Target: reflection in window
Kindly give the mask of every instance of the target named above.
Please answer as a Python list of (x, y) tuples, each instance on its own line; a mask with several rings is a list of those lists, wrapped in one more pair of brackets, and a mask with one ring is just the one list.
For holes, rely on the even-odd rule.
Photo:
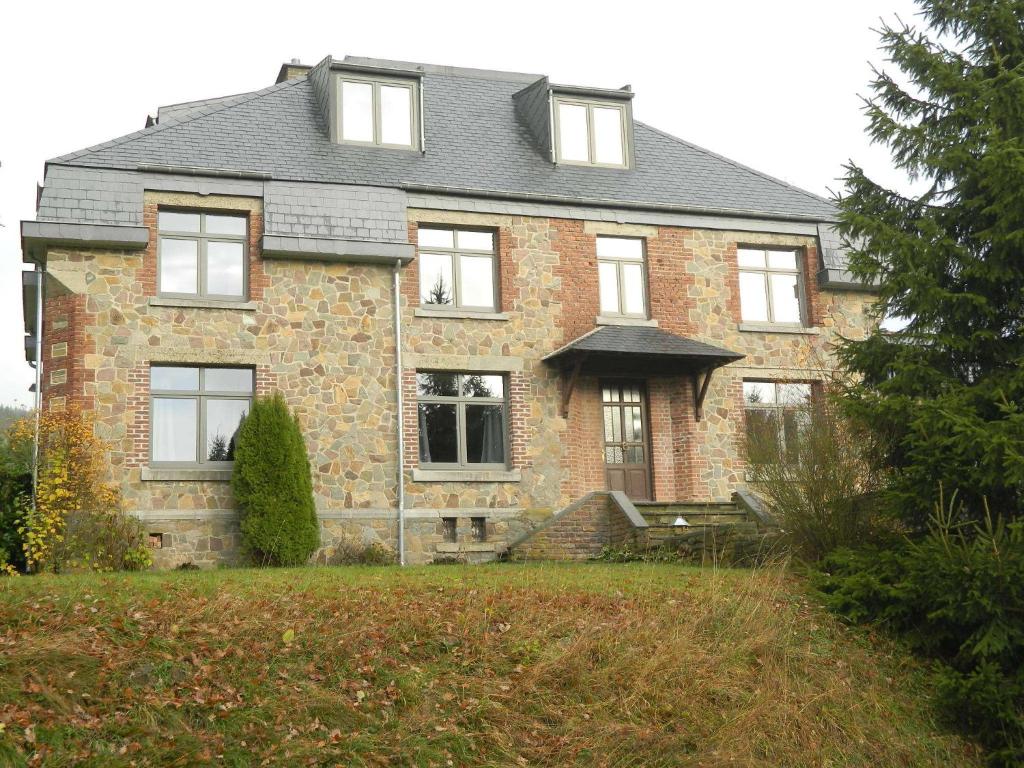
[(241, 215), (219, 214), (160, 210), (158, 217), (158, 292), (162, 295), (219, 299), (242, 299), (245, 293), (247, 216)]
[(157, 464), (199, 464), (233, 461), (237, 433), (250, 407), (253, 390), (253, 370), (246, 368), (214, 368), (152, 365), (150, 379), (151, 401), (151, 460)]
[(745, 322), (762, 322), (786, 324), (799, 324), (802, 320), (798, 259), (796, 250), (770, 250), (739, 248), (737, 252), (741, 309), (741, 319)]
[(619, 315), (637, 317), (647, 317), (643, 240), (638, 238), (628, 238), (599, 236), (596, 240), (598, 263), (600, 310), (602, 315)]
[(492, 312), (496, 307), (496, 262), (494, 250), (494, 233), (489, 231), (459, 230), (422, 227), (418, 230), (420, 299), (422, 305), (438, 305)]
[(343, 142), (368, 144), (391, 147), (414, 148), (418, 142), (418, 131), (416, 101), (417, 96), (416, 85), (413, 81), (388, 80), (384, 81), (345, 76), (339, 78), (340, 85), (338, 91), (340, 119), (340, 138)]
[(419, 372), (417, 377), (419, 442), (420, 465), (441, 467), (482, 466), (504, 467), (506, 463), (507, 407), (505, 399), (505, 378), (500, 375), (439, 372)]
[(556, 160), (563, 163), (609, 166), (621, 168), (627, 166), (625, 132), (627, 116), (627, 109), (623, 104), (576, 99), (558, 95), (555, 99), (556, 144)]
[(799, 438), (810, 422), (811, 385), (804, 383), (791, 383), (744, 381), (743, 388), (747, 431), (748, 453), (753, 463), (764, 463), (779, 460), (793, 460), (797, 455)]

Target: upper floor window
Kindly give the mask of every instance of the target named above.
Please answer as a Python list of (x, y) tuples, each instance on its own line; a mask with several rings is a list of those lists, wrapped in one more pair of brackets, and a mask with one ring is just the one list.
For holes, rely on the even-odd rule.
[(801, 304), (801, 286), (798, 251), (794, 250), (780, 250), (739, 248), (737, 252), (739, 271), (739, 284), (742, 321), (784, 324), (801, 324), (804, 315)]
[(626, 133), (627, 111), (625, 106), (612, 102), (601, 102), (556, 96), (554, 102), (556, 149), (556, 162), (623, 168), (627, 166), (627, 148)]
[(596, 241), (601, 315), (617, 315), (643, 318), (647, 317), (644, 260), (644, 240), (637, 238), (630, 238), (597, 236)]
[(338, 93), (339, 135), (342, 142), (401, 148), (416, 148), (419, 142), (417, 84), (412, 81), (375, 79), (345, 75), (338, 78)]
[(151, 457), (154, 464), (171, 465), (194, 465), (233, 461), (235, 440), (242, 421), (250, 409), (254, 386), (253, 368), (228, 368), (152, 365), (150, 380), (151, 408)]
[(162, 210), (158, 214), (158, 293), (164, 296), (195, 297), (226, 300), (244, 299), (246, 294), (246, 245), (248, 220), (245, 215), (223, 213)]
[(433, 305), (481, 311), (495, 311), (497, 304), (497, 289), (494, 235), (493, 231), (420, 227), (418, 231), (420, 300), (423, 305)]
[(506, 381), (503, 375), (447, 372), (417, 372), (419, 447), (420, 465), (438, 468), (506, 468), (507, 407), (505, 397)]

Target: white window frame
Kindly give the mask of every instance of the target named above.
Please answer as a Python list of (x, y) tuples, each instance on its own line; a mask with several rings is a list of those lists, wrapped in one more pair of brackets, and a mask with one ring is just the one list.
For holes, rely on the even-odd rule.
[[(646, 239), (639, 237), (624, 237), (608, 235), (598, 235), (595, 239), (595, 253), (597, 253), (597, 243), (602, 240), (624, 240), (639, 241), (641, 246), (641, 254), (639, 259), (621, 256), (605, 256), (597, 255), (599, 302), (599, 312), (601, 317), (620, 317), (625, 318), (648, 319), (650, 315)], [(625, 300), (623, 270), (623, 264), (639, 264), (641, 269), (641, 282), (643, 311), (639, 313), (625, 312)], [(617, 311), (607, 311), (600, 307), (601, 275), (599, 266), (603, 263), (614, 264), (616, 271)]]
[[(740, 323), (755, 325), (763, 324), (793, 328), (806, 326), (808, 316), (804, 275), (804, 256), (803, 249), (795, 247), (771, 247), (741, 244), (737, 248), (737, 267), (738, 271), (737, 284), (740, 307)], [(795, 275), (799, 318), (797, 321), (775, 321), (775, 311), (769, 276), (773, 274)], [(764, 287), (768, 320), (747, 320), (743, 318), (742, 274), (751, 274), (760, 276)], [(739, 266), (739, 251), (760, 251), (765, 253), (765, 266), (756, 268)], [(793, 253), (795, 261), (795, 268), (776, 268), (769, 266), (768, 254), (772, 252)]]
[[(335, 118), (335, 133), (339, 143), (361, 146), (372, 146), (396, 149), (419, 150), (421, 141), (421, 116), (419, 92), (420, 85), (417, 80), (409, 78), (391, 78), (361, 75), (346, 72), (335, 75), (335, 95), (337, 107)], [(343, 133), (343, 119), (344, 109), (343, 86), (345, 82), (368, 84), (372, 86), (372, 106), (373, 140), (369, 141), (346, 139)], [(406, 88), (409, 92), (410, 104), (410, 144), (385, 143), (382, 139), (382, 126), (380, 100), (380, 90), (381, 86)]]
[[(611, 100), (591, 99), (565, 95), (553, 94), (552, 105), (553, 145), (555, 149), (555, 164), (622, 169), (630, 167), (631, 147), (629, 125), (629, 104)], [(586, 107), (587, 113), (587, 127), (588, 161), (566, 159), (562, 157), (560, 114), (560, 104)], [(594, 107), (615, 109), (619, 111), (622, 153), (622, 162), (617, 164), (596, 161), (596, 143), (593, 118)]]

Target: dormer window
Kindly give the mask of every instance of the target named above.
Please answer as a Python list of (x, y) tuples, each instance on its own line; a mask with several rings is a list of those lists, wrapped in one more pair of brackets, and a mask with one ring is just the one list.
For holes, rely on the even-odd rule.
[(417, 149), (419, 144), (418, 84), (411, 80), (369, 77), (343, 74), (337, 77), (337, 136), (341, 142), (394, 148)]
[(620, 103), (574, 98), (555, 94), (553, 103), (555, 144), (555, 155), (557, 163), (623, 168), (628, 167), (627, 126), (627, 107)]

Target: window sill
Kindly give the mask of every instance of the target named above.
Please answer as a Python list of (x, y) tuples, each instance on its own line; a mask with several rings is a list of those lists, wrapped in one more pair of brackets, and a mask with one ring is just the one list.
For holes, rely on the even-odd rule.
[(659, 321), (654, 319), (627, 317), (607, 316), (600, 315), (595, 318), (596, 325), (636, 326), (649, 327), (659, 327)]
[(194, 308), (209, 309), (222, 309), (248, 311), (256, 311), (258, 302), (253, 301), (229, 301), (202, 299), (174, 298), (170, 297), (152, 297), (148, 299), (148, 306), (161, 307)]
[(519, 482), (522, 474), (517, 470), (468, 470), (428, 469), (412, 468), (412, 478), (414, 482)]
[(436, 545), (436, 552), (441, 553), (461, 553), (484, 552), (492, 552), (496, 551), (496, 546), (495, 542), (441, 542)]
[(459, 309), (445, 309), (425, 307), (417, 307), (414, 311), (414, 316), (418, 317), (439, 318), (466, 319), (496, 321), (505, 321), (509, 319), (508, 314), (503, 312), (490, 312)]
[(232, 469), (213, 469), (151, 468), (142, 468), (140, 480), (145, 481), (183, 481), (206, 482), (229, 482), (232, 475)]
[(818, 335), (818, 329), (814, 327), (810, 327), (793, 325), (783, 325), (760, 323), (738, 323), (738, 329), (742, 332), (777, 333), (785, 334), (814, 335)]

